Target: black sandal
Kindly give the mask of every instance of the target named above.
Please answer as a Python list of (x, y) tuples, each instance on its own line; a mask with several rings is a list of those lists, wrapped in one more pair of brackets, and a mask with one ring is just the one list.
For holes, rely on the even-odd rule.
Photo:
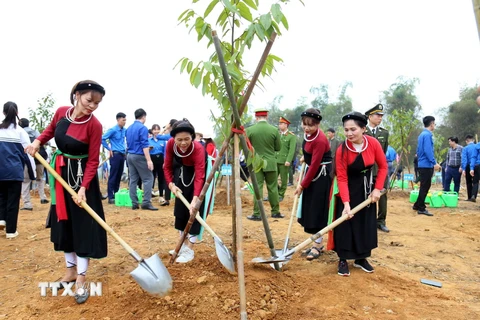
[[(324, 246), (323, 246), (319, 248), (315, 247), (310, 248), (310, 251), (307, 256), (306, 259), (309, 261), (316, 259), (317, 259), (323, 254), (323, 250)], [(314, 250), (316, 251), (313, 251)]]

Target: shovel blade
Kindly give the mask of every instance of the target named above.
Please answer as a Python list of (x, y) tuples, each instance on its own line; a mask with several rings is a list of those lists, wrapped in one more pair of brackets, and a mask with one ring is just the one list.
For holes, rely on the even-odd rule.
[(234, 259), (230, 251), (221, 240), (217, 237), (214, 238), (215, 243), (215, 247), (217, 256), (222, 265), (231, 273), (235, 273)]
[(252, 259), (252, 262), (262, 264), (271, 264), (275, 263), (286, 262), (290, 260), (291, 258), (289, 257), (282, 256), (278, 257), (271, 257), (270, 259), (266, 259), (259, 257)]
[(172, 288), (172, 279), (168, 271), (157, 254), (154, 255), (147, 259), (146, 259), (139, 263), (139, 266), (130, 273), (135, 280), (143, 289), (151, 294), (163, 296), (167, 294)]

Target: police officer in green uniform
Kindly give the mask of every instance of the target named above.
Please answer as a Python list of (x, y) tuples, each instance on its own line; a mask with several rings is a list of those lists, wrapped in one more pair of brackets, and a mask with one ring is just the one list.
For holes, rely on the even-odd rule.
[[(385, 154), (386, 154), (388, 146), (389, 132), (384, 128), (380, 126), (383, 118), (384, 112), (384, 108), (382, 104), (377, 104), (372, 108), (365, 112), (365, 114), (368, 118), (368, 124), (365, 133), (366, 134), (376, 138), (380, 143)], [(377, 225), (378, 229), (384, 232), (390, 232), (386, 225), (387, 205), (387, 196), (383, 195), (378, 202)], [(373, 172), (374, 181), (375, 180), (378, 172), (378, 167), (375, 165)], [(387, 188), (389, 181), (388, 177), (386, 178), (384, 187)]]
[[(268, 110), (263, 108), (255, 110), (256, 124), (246, 129), (247, 136), (255, 150), (255, 154), (263, 159), (265, 163), (264, 168), (258, 172), (255, 173), (261, 194), (263, 194), (263, 184), (266, 183), (268, 192), (268, 197), (271, 207), (271, 216), (274, 218), (283, 218), (279, 210), (278, 184), (277, 179), (278, 178), (277, 169), (276, 152), (280, 151), (281, 146), (280, 139), (280, 135), (277, 128), (267, 123)], [(259, 208), (255, 200), (253, 215), (247, 217), (249, 220), (260, 221), (261, 219)]]
[(277, 170), (281, 180), (281, 183), (278, 188), (279, 202), (283, 200), (287, 188), (289, 171), (292, 164), (295, 150), (296, 146), (296, 137), (293, 132), (289, 131), (288, 128), (290, 121), (283, 117), (280, 117), (279, 122), (280, 139), (281, 143), (281, 148), (277, 155)]

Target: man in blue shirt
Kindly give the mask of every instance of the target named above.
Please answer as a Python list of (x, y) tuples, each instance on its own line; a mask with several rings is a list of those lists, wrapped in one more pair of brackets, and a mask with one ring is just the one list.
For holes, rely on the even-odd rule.
[(126, 123), (126, 115), (120, 111), (116, 116), (117, 124), (106, 132), (102, 137), (102, 145), (109, 151), (110, 173), (108, 181), (108, 204), (114, 204), (114, 196), (116, 192), (118, 192), (126, 158), (125, 137), (126, 128), (124, 128)]
[(132, 203), (132, 210), (135, 210), (139, 208), (137, 193), (136, 191), (139, 178), (141, 179), (144, 185), (144, 195), (141, 208), (145, 210), (151, 210), (155, 211), (159, 208), (154, 207), (151, 202), (152, 193), (153, 177), (152, 171), (154, 167), (149, 153), (148, 129), (144, 124), (146, 120), (146, 112), (142, 109), (138, 109), (134, 112), (136, 121), (128, 128), (126, 133), (127, 149), (127, 161), (129, 172), (129, 193)]
[(423, 118), (424, 129), (418, 137), (417, 153), (418, 159), (418, 169), (420, 177), (420, 187), (418, 199), (413, 206), (413, 210), (417, 210), (419, 214), (430, 216), (434, 216), (426, 209), (425, 200), (431, 186), (431, 182), (434, 171), (440, 169), (440, 166), (435, 159), (434, 154), (434, 147), (432, 131), (435, 129), (435, 118), (432, 116), (427, 116)]
[(465, 176), (467, 191), (467, 197), (466, 201), (476, 202), (476, 196), (478, 192), (478, 181), (477, 179), (476, 190), (474, 190), (474, 185), (475, 167), (477, 162), (477, 158), (478, 152), (476, 148), (476, 144), (474, 143), (474, 139), (473, 135), (469, 134), (465, 138), (466, 144), (462, 152), (461, 167), (463, 171), (463, 175)]
[(397, 154), (395, 150), (392, 146), (389, 145), (387, 149), (386, 156), (388, 167), (388, 177), (390, 178), (392, 174), (393, 174), (395, 170), (393, 166), (393, 162), (396, 160), (397, 156)]

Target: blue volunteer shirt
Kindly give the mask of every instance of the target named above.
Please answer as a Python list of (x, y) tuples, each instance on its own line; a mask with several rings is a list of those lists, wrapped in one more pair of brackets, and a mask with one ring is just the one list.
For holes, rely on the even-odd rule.
[(480, 165), (480, 143), (477, 143), (475, 146), (475, 157), (476, 159), (475, 166)]
[(462, 155), (461, 164), (462, 170), (466, 170), (467, 165), (469, 165), (470, 170), (474, 169), (477, 158), (478, 151), (476, 150), (477, 146), (475, 143), (471, 142), (465, 146), (462, 151)]
[(108, 130), (102, 137), (102, 145), (108, 150), (125, 154), (125, 137), (126, 129), (122, 128), (117, 124), (117, 125)]
[(432, 132), (425, 128), (421, 133), (418, 138), (417, 152), (418, 160), (418, 168), (433, 168), (437, 162), (436, 161), (434, 155), (434, 148), (433, 137)]
[(153, 137), (149, 138), (149, 144), (154, 148), (150, 150), (150, 154), (152, 155), (156, 155), (161, 154), (165, 155), (165, 151), (166, 143), (171, 137), (170, 135), (157, 135), (156, 137), (157, 141), (154, 140)]
[(130, 154), (144, 155), (143, 149), (149, 147), (148, 135), (148, 131), (147, 127), (138, 120), (135, 120), (133, 124), (126, 129), (127, 152)]
[(397, 154), (394, 148), (390, 146), (389, 145), (387, 149), (386, 156), (387, 162), (392, 162), (396, 160)]
[(156, 141), (152, 136), (150, 139), (149, 137), (149, 145), (152, 147), (154, 147), (150, 150), (150, 154), (153, 155), (157, 155), (161, 154), (163, 155), (165, 154), (165, 150), (166, 142), (163, 140), (159, 140), (158, 137)]

